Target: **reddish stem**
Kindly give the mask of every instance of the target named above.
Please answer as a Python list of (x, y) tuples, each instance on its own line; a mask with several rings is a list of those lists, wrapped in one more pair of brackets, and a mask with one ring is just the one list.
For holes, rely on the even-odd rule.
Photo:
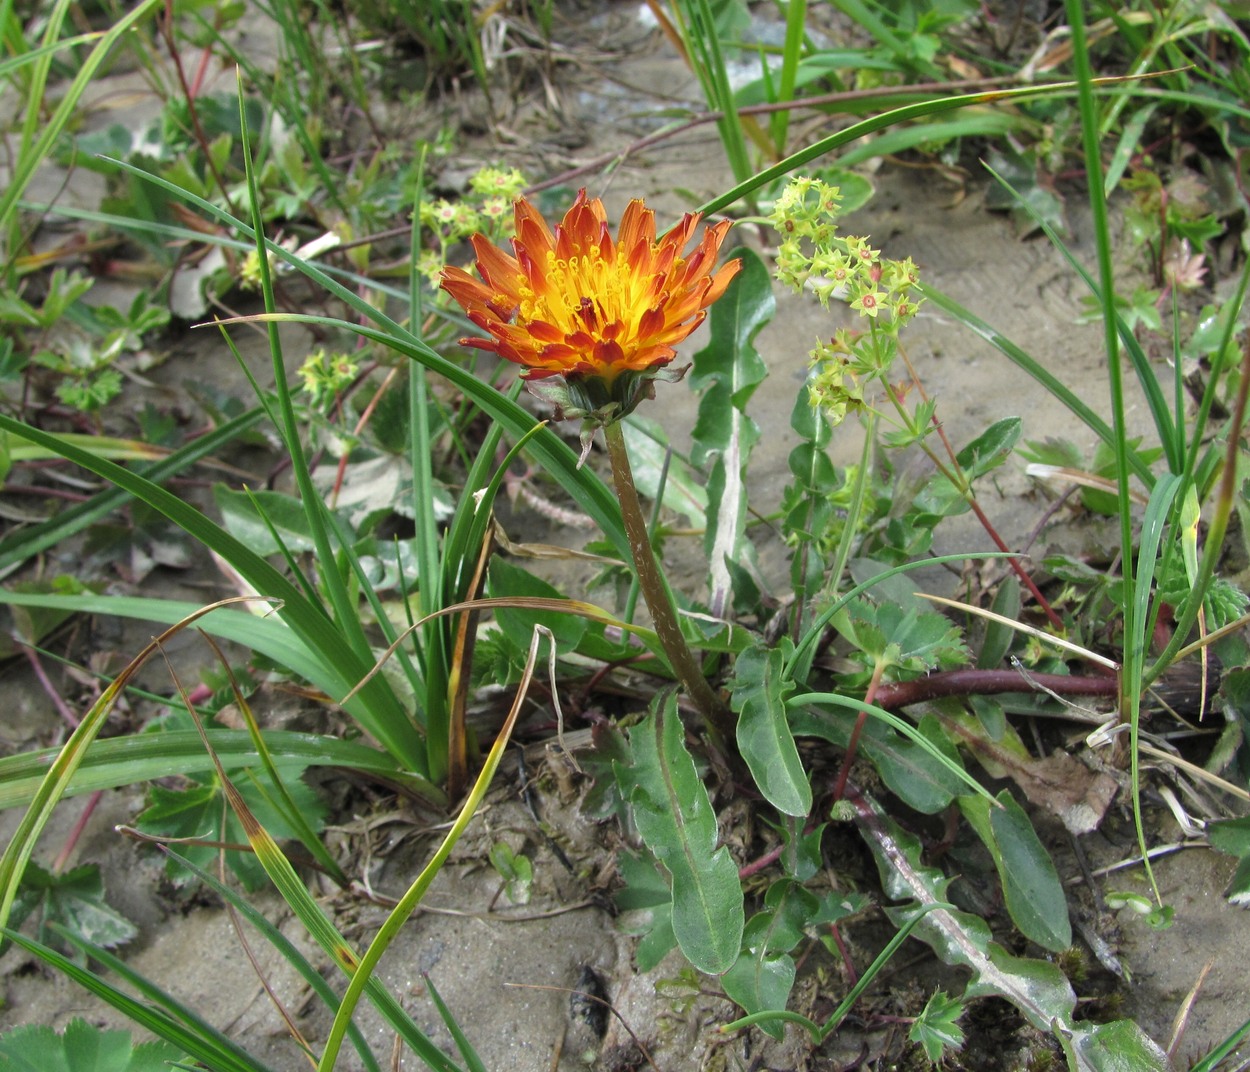
[(1024, 674), (1014, 670), (965, 669), (937, 673), (911, 680), (886, 684), (877, 691), (875, 702), (881, 708), (892, 711), (920, 702), (953, 695), (987, 695), (1011, 692), (1029, 692), (1049, 690), (1059, 695), (1076, 696), (1117, 696), (1118, 680), (1114, 675), (1070, 675), (1034, 673)]
[[(833, 791), (832, 798), (835, 802), (842, 800), (845, 791), (850, 770), (857, 751), (858, 741), (867, 717), (867, 711), (860, 711), (850, 736)], [(873, 674), (865, 696), (865, 703), (872, 704), (876, 703), (885, 666), (885, 662), (878, 662), (874, 668)]]

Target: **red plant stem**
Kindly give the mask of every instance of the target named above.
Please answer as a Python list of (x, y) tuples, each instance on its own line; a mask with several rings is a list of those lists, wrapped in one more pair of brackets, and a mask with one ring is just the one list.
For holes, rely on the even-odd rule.
[[(845, 791), (850, 770), (857, 751), (858, 741), (867, 717), (867, 712), (860, 711), (850, 736), (833, 791), (832, 798), (835, 802), (842, 800)], [(876, 704), (882, 677), (886, 664), (882, 661), (876, 664), (871, 680), (865, 695), (865, 703)]]
[(831, 923), (829, 927), (831, 935), (841, 955), (847, 976), (847, 982), (850, 987), (854, 987), (858, 982), (858, 975), (854, 966), (853, 960), (836, 923)]
[(78, 728), (79, 720), (57, 691), (48, 677), (40, 661), (37, 653), (33, 647), (19, 642), (17, 646), (28, 662), (37, 680), (62, 718), (72, 730)]
[[(942, 473), (958, 488), (962, 482), (963, 496), (985, 531), (1000, 550), (1008, 554), (1013, 553), (982, 509), (969, 482), (965, 478), (955, 450), (949, 439), (939, 418), (934, 412), (931, 421), (949, 457), (962, 481), (956, 481), (931, 451), (926, 451)], [(1027, 572), (1015, 557), (1007, 558), (1008, 564), (1032, 595), (1055, 629), (1062, 633), (1067, 632), (1064, 624)], [(913, 383), (922, 399), (928, 402), (928, 396), (905, 351), (900, 348), (899, 353), (907, 367)], [(895, 405), (903, 409), (902, 400), (898, 398), (893, 388), (887, 383), (887, 393)]]
[(92, 793), (74, 826), (52, 864), (51, 870), (54, 875), (62, 874), (78, 842), (103, 794), (103, 790), (97, 790)]
[(210, 150), (209, 140), (203, 127), (196, 102), (196, 93), (189, 83), (173, 31), (174, 13), (172, 0), (166, 0), (165, 17), (158, 20), (161, 35), (165, 40), (187, 107), (193, 135), (203, 154), (205, 162), (215, 181), (230, 212), (234, 215), (238, 215), (230, 195), (229, 190)]
[(1051, 691), (1062, 696), (1117, 696), (1118, 682), (1117, 677), (1096, 675), (1025, 674), (1012, 670), (992, 670), (966, 669), (937, 673), (913, 680), (886, 684), (877, 691), (875, 702), (881, 708), (892, 711), (917, 703), (951, 695), (986, 695), (1015, 692)]

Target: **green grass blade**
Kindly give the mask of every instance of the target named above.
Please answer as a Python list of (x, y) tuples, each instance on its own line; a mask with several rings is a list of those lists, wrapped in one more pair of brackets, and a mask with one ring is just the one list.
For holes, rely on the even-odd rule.
[[(344, 302), (350, 308), (379, 327), (371, 328), (332, 318), (310, 318), (305, 322), (320, 322), (360, 334), (399, 351), (450, 381), (511, 435), (519, 437), (535, 425), (534, 418), (507, 396), (434, 351), (427, 344), (313, 263), (266, 239), (265, 248), (271, 255), (288, 264)], [(534, 439), (530, 453), (596, 523), (625, 560), (629, 559), (629, 549), (615, 496), (595, 474), (577, 468), (577, 454), (548, 428)], [(179, 197), (208, 216), (246, 236), (255, 238), (254, 230), (211, 203), (166, 180), (123, 161), (111, 160), (116, 166)]]
[[(417, 1026), (394, 998), (370, 972), (362, 978), (359, 971), (362, 960), (312, 897), (280, 848), (248, 808), (214, 753), (210, 752), (219, 780), (229, 803), (239, 820), (257, 859), (281, 895), (314, 939), (342, 971), (350, 976), (349, 994), (355, 984), (357, 993), (366, 993), (378, 1010), (434, 1072), (463, 1072), (452, 1059), (442, 1052)], [(340, 1043), (347, 1025), (343, 1022), (339, 1036)], [(206, 746), (210, 739), (205, 735)]]
[[(338, 1004), (338, 996), (319, 972), (291, 941), (258, 910), (235, 891), (169, 847), (161, 846), (161, 851), (195, 876), (231, 906), (266, 939), (283, 958), (296, 970), (327, 1008), (334, 1009)], [(382, 1072), (360, 1029), (354, 1023), (349, 1029), (349, 1037), (367, 1072)]]
[[(1177, 408), (1175, 418), (1169, 408), (1160, 383), (1141, 345), (1115, 308), (1114, 301), (1104, 299), (1106, 280), (1101, 284), (1095, 281), (1048, 222), (1003, 178), (987, 166), (987, 170), (1011, 193), (1089, 287), (1125, 349), (1146, 399), (1171, 472), (1178, 473), (1184, 468), (1186, 446), (1183, 434), (1183, 408)], [(1107, 226), (1104, 207), (1102, 225)], [(1114, 358), (1118, 370), (1118, 348)]]
[[(793, 100), (798, 70), (804, 47), (807, 9), (807, 0), (791, 0), (785, 5), (786, 29), (782, 52), (782, 58), (777, 96), (777, 101), (786, 102)], [(770, 128), (777, 156), (784, 153), (788, 135), (790, 116), (789, 110), (784, 110), (775, 114), (770, 121)]]
[[(278, 570), (177, 495), (122, 467), (60, 442), (54, 437), (0, 414), (0, 431), (12, 431), (41, 444), (134, 495), (169, 519), (205, 546), (223, 556), (262, 596), (282, 601), (277, 613), (309, 650), (325, 660), (326, 669), (333, 671), (350, 689), (372, 669), (372, 659), (357, 656), (320, 607), (313, 604)], [(421, 741), (395, 695), (376, 674), (348, 702), (348, 711), (391, 752), (417, 773), (423, 773), (424, 750)]]
[(330, 1030), (317, 1072), (330, 1072), (335, 1065), (345, 1032), (361, 996), (375, 981), (373, 973), (385, 952), (418, 905), (478, 810), (493, 780), (509, 741), (527, 691), (525, 687), (532, 675), (539, 648), (539, 635), (536, 630), (531, 646), (522, 686), (518, 691), (508, 715), (454, 823), (428, 862), (385, 920), (356, 967)]
[(206, 608), (169, 629), (143, 649), (105, 689), (84, 716), (45, 772), (27, 810), (0, 859), (0, 928), (7, 926), (12, 906), (28, 862), (38, 838), (124, 688), (161, 643), (210, 611)]
[[(180, 1022), (169, 1014), (127, 995), (94, 973), (76, 964), (67, 957), (19, 933), (4, 929), (0, 933), (47, 965), (80, 985), (120, 1012), (133, 1022), (172, 1044), (216, 1072), (269, 1072), (269, 1068), (226, 1039), (212, 1028), (203, 1029)], [(96, 950), (66, 931), (64, 936), (84, 948), (91, 948), (93, 958)], [(98, 958), (102, 964), (114, 959), (106, 955)]]
[[(471, 399), (512, 437), (519, 438), (534, 430), (537, 421), (520, 405), (464, 369), (446, 360), (420, 341), (410, 339), (405, 331), (400, 337), (367, 325), (355, 324), (335, 318), (305, 314), (261, 314), (243, 319), (250, 323), (271, 319), (288, 323), (318, 324), (353, 333), (396, 350), (442, 375)], [(578, 455), (549, 428), (542, 427), (533, 436), (527, 450), (595, 522), (625, 561), (629, 560), (628, 542), (620, 519), (619, 505), (613, 494), (594, 473), (577, 468)]]
[[(947, 295), (922, 282), (917, 287), (927, 301), (949, 313), (965, 327), (993, 346), (1036, 381), (1050, 394), (1062, 403), (1103, 441), (1113, 446), (1116, 438), (1113, 429), (1071, 389), (1016, 344)], [(1148, 489), (1156, 480), (1147, 463), (1135, 452), (1129, 452), (1129, 467)]]
[(171, 1020), (183, 1024), (196, 1036), (214, 1048), (221, 1056), (219, 1060), (232, 1061), (239, 1069), (262, 1069), (264, 1065), (190, 1007), (126, 964), (121, 958), (62, 925), (55, 925), (55, 930), (60, 937), (74, 945), (134, 988), (158, 1014), (162, 1011)]
[(430, 996), (468, 1068), (468, 1072), (487, 1072), (486, 1067), (471, 1044), (430, 978), (426, 975), (425, 980)]
[[(282, 346), (277, 324), (270, 321), (267, 331), (280, 419), (277, 426), (284, 443), (315, 547), (323, 584), (328, 594), (342, 638), (362, 662), (370, 660), (370, 648), (354, 602), (349, 595), (337, 563), (324, 514), (324, 503), (313, 482), (303, 445), (287, 378)], [(254, 166), (242, 83), (240, 79), (238, 90), (241, 142), (264, 307), (267, 312), (275, 312), (277, 306), (266, 248), (260, 193)]]
[[(115, 487), (58, 512), (44, 522), (12, 531), (0, 540), (0, 574), (5, 573), (34, 555), (77, 533), (121, 507), (133, 497), (129, 491)], [(209, 456), (259, 422), (263, 412), (257, 407), (235, 418), (180, 448), (162, 460), (135, 470), (138, 475), (153, 483), (158, 483)]]
[[(16, 56), (0, 61), (0, 78), (7, 78), (28, 64), (38, 61), (61, 51), (96, 42), (103, 36), (103, 32), (91, 32), (45, 44)], [(0, 26), (4, 19), (0, 16)]]
[[(200, 775), (213, 770), (199, 735), (189, 729), (96, 739), (72, 773), (61, 796), (131, 785), (172, 775)], [(268, 729), (264, 735), (272, 762), (278, 771), (296, 773), (310, 766), (331, 766), (355, 771), (414, 791), (429, 790), (421, 781), (413, 782), (391, 757), (373, 747), (341, 738)], [(30, 804), (61, 749), (34, 750), (0, 758), (0, 810)], [(228, 770), (259, 766), (260, 758), (255, 743), (245, 730), (209, 729), (209, 741)]]
[(1076, 83), (1066, 82), (930, 99), (896, 108), (861, 121), (813, 143), (760, 172), (700, 206), (698, 210), (703, 216), (718, 212), (746, 197), (761, 187), (839, 148), (871, 133), (913, 120), (974, 105), (1073, 95)]
[[(81, 97), (118, 41), (134, 27), (163, 6), (162, 0), (143, 0), (106, 31), (84, 61), (70, 85), (66, 87), (51, 116), (44, 117), (42, 107), (50, 54), (42, 56), (35, 64), (41, 70), (33, 81), (28, 117), (33, 116), (41, 132), (31, 143), (25, 144), (15, 160), (4, 190), (0, 195), (0, 232), (7, 230), (19, 200), (69, 123), (79, 112)], [(9, 248), (4, 254), (10, 258), (17, 252)], [(63, 11), (69, 4), (60, 4)]]

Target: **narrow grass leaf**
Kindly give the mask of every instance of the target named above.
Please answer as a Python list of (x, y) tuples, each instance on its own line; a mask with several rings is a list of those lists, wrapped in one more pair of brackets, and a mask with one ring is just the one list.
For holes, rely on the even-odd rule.
[[(370, 661), (360, 658), (319, 606), (312, 604), (286, 576), (179, 496), (107, 460), (99, 458), (0, 414), (0, 430), (12, 431), (50, 447), (61, 456), (119, 486), (158, 511), (204, 545), (224, 557), (260, 594), (280, 602), (279, 614), (303, 643), (344, 683), (355, 683), (366, 676)], [(349, 703), (349, 710), (383, 745), (416, 772), (424, 772), (424, 747), (409, 718), (392, 691), (382, 681), (370, 680)]]
[(428, 862), (386, 918), (352, 973), (349, 984), (331, 1027), (318, 1066), (318, 1072), (329, 1072), (335, 1065), (346, 1029), (350, 1023), (360, 997), (374, 981), (374, 973), (380, 960), (410, 916), (414, 912), (477, 812), (494, 778), (525, 700), (538, 656), (543, 635), (554, 648), (555, 640), (540, 627), (535, 627), (526, 667), (512, 706), (454, 823)]
[[(190, 729), (96, 739), (72, 775), (62, 796), (129, 785), (173, 775), (200, 775), (213, 769), (198, 735)], [(357, 771), (423, 794), (433, 788), (419, 780), (415, 782), (392, 757), (375, 748), (349, 739), (267, 729), (264, 736), (274, 765), (285, 776), (309, 766), (331, 766)], [(61, 750), (44, 748), (0, 758), (0, 810), (29, 804)], [(211, 744), (229, 770), (259, 765), (260, 759), (250, 735), (244, 730), (209, 729), (208, 733)]]
[[(132, 496), (126, 489), (114, 487), (98, 493), (83, 502), (60, 509), (45, 521), (8, 532), (0, 542), (0, 574), (6, 573), (25, 560), (77, 533), (124, 505)], [(209, 456), (254, 426), (263, 417), (260, 408), (253, 408), (171, 453), (162, 460), (138, 470), (138, 475), (153, 483), (158, 483)]]
[[(269, 1068), (234, 1044), (181, 1005), (177, 1010), (186, 1016), (176, 1016), (126, 994), (94, 972), (75, 964), (73, 960), (17, 932), (0, 929), (0, 934), (35, 957), (45, 965), (75, 982), (120, 1012), (130, 1021), (170, 1043), (216, 1072), (269, 1072)], [(79, 940), (75, 942), (99, 962), (108, 966), (114, 960), (102, 949), (97, 957), (95, 948)], [(75, 941), (76, 936), (66, 933), (66, 940)], [(115, 961), (124, 970), (125, 962)]]
[[(265, 938), (273, 947), (300, 975), (328, 1009), (334, 1010), (338, 1004), (338, 996), (323, 977), (321, 973), (280, 930), (238, 892), (172, 849), (161, 845), (161, 850), (221, 897)], [(380, 1068), (361, 1031), (353, 1024), (349, 1031), (349, 1036), (367, 1072), (380, 1072)]]
[(0, 928), (6, 926), (26, 866), (40, 835), (97, 735), (127, 684), (163, 642), (214, 609), (207, 606), (167, 630), (143, 649), (104, 690), (84, 716), (48, 768), (33, 795), (28, 808), (0, 859)]
[[(897, 765), (891, 777), (891, 789), (900, 793), (914, 805), (927, 799), (936, 811), (950, 802), (950, 785), (967, 787), (992, 802), (994, 797), (959, 763), (957, 754), (952, 755), (918, 728), (888, 711), (852, 697), (829, 693), (805, 693), (788, 698), (794, 732), (798, 734), (820, 736), (844, 745), (849, 738), (845, 722), (840, 729), (836, 719), (830, 719), (825, 712), (804, 716), (802, 709), (805, 705), (842, 707), (874, 716), (863, 727), (861, 736), (875, 761), (882, 761), (883, 778), (891, 761)], [(915, 752), (897, 746), (889, 750), (872, 740), (871, 723), (878, 720), (891, 727), (917, 747)]]
[[(536, 420), (520, 405), (468, 371), (441, 356), (413, 334), (378, 309), (361, 295), (342, 285), (319, 266), (265, 238), (265, 249), (270, 255), (291, 266), (341, 300), (364, 319), (380, 326), (372, 328), (329, 317), (280, 316), (275, 318), (286, 321), (331, 324), (397, 350), (447, 379), (513, 436), (519, 438), (535, 426)], [(578, 454), (547, 428), (534, 439), (530, 452), (567, 493), (592, 517), (625, 561), (629, 559), (629, 548), (615, 497), (596, 475), (578, 467)], [(111, 160), (116, 166), (179, 197), (213, 219), (247, 237), (256, 237), (253, 229), (210, 202), (187, 191), (161, 177), (119, 160)]]

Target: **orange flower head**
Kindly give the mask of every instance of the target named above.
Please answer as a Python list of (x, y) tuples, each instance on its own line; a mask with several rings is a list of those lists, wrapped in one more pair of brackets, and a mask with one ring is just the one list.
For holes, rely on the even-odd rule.
[(730, 221), (707, 227), (689, 256), (683, 252), (694, 235), (700, 216), (691, 213), (657, 242), (654, 215), (640, 199), (629, 202), (614, 242), (609, 234), (604, 206), (582, 190), (554, 232), (533, 205), (521, 197), (515, 203), (514, 256), (510, 256), (479, 235), (472, 236), (481, 282), (456, 266), (443, 268), (441, 285), (487, 336), (462, 339), (463, 344), (489, 351), (524, 367), (523, 378), (532, 381), (561, 376), (570, 390), (566, 414), (614, 419), (629, 412), (676, 354), (676, 347), (705, 319), (708, 307), (722, 295), (741, 265), (736, 259), (716, 270), (716, 260)]

